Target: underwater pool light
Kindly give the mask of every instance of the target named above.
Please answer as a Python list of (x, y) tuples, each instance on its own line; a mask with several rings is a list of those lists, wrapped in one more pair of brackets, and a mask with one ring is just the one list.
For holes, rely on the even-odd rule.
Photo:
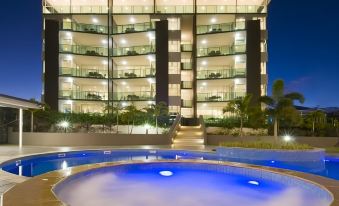
[(258, 186), (259, 184), (259, 182), (251, 180), (252, 181), (248, 181), (248, 183), (254, 185)]
[(159, 174), (163, 176), (168, 177), (173, 175), (173, 172), (169, 171), (160, 171)]

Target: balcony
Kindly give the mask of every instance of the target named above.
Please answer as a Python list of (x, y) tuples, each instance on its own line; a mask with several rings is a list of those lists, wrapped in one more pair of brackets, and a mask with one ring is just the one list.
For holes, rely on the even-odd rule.
[(192, 63), (190, 62), (182, 62), (181, 65), (181, 70), (192, 70)]
[(148, 5), (143, 6), (125, 5), (123, 6), (113, 6), (113, 13), (116, 14), (145, 14), (154, 13), (154, 6), (152, 5), (146, 6)]
[(59, 75), (62, 76), (82, 77), (87, 78), (101, 79), (105, 79), (108, 78), (108, 74), (107, 70), (92, 69), (86, 68), (79, 68), (65, 67), (61, 67), (59, 71)]
[(78, 32), (82, 32), (98, 34), (107, 34), (108, 32), (108, 28), (107, 26), (88, 24), (84, 24), (72, 22), (63, 22), (60, 29), (63, 30), (69, 30)]
[(62, 53), (68, 53), (85, 55), (94, 56), (108, 56), (108, 50), (107, 48), (99, 47), (86, 46), (78, 45), (74, 45), (63, 44), (59, 45), (59, 52)]
[(193, 82), (191, 81), (182, 81), (181, 84), (181, 89), (192, 89), (193, 87)]
[(200, 57), (206, 57), (223, 56), (232, 55), (246, 52), (246, 45), (244, 44), (242, 45), (225, 46), (219, 47), (202, 48), (198, 48), (198, 52), (197, 56)]
[(113, 92), (113, 100), (118, 101), (155, 101), (155, 92), (147, 91), (141, 91), (139, 92)]
[(197, 9), (196, 13), (266, 13), (267, 11), (267, 6), (259, 5), (215, 5), (197, 5)]
[(134, 33), (139, 32), (154, 31), (155, 29), (155, 24), (152, 22), (147, 22), (145, 23), (130, 24), (124, 25), (118, 25), (113, 27), (113, 34), (119, 34)]
[(244, 92), (222, 92), (204, 93), (199, 93), (198, 91), (197, 100), (199, 102), (226, 102), (234, 99), (239, 97), (243, 97), (247, 94)]
[(181, 52), (192, 52), (193, 50), (193, 45), (191, 44), (181, 44)]
[(203, 25), (197, 26), (197, 34), (212, 34), (217, 33), (230, 32), (234, 31), (243, 30), (246, 28), (244, 20), (243, 22), (236, 22), (219, 24), (205, 25)]
[(193, 100), (181, 100), (181, 107), (186, 108), (193, 108)]
[(163, 13), (168, 14), (181, 13), (179, 14), (188, 13), (194, 13), (194, 6), (192, 5), (168, 5), (164, 6), (157, 6), (156, 9), (156, 13)]
[(117, 57), (118, 56), (129, 56), (142, 55), (151, 54), (155, 53), (155, 46), (147, 45), (143, 46), (136, 46), (132, 47), (116, 48), (113, 49), (113, 56)]
[(43, 13), (46, 14), (71, 14), (69, 13), (76, 14), (108, 14), (109, 9), (107, 6), (89, 5), (87, 6), (44, 6), (43, 9)]
[(246, 69), (230, 69), (230, 67), (219, 67), (215, 68), (212, 68), (208, 70), (201, 70), (197, 72), (197, 79), (202, 79), (200, 80), (207, 79), (222, 79), (241, 78), (245, 78), (246, 76)]
[(131, 69), (117, 70), (113, 71), (113, 78), (122, 79), (141, 78), (150, 78), (155, 77), (155, 72), (156, 72), (155, 68), (151, 68), (148, 66), (133, 66), (133, 69)]
[(108, 100), (108, 93), (106, 92), (87, 91), (82, 91), (66, 90), (62, 90), (60, 91), (59, 92), (59, 98), (61, 99), (80, 100), (101, 101)]

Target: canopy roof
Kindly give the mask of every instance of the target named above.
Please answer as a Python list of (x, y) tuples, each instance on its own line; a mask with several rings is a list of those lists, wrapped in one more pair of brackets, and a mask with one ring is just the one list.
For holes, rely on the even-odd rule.
[(18, 108), (25, 109), (40, 109), (42, 108), (40, 104), (39, 103), (35, 103), (31, 101), (28, 100), (15, 97), (2, 94), (0, 94), (0, 107)]

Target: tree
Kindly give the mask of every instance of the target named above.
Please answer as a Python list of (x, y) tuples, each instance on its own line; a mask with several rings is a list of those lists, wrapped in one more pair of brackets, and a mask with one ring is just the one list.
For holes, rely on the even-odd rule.
[(118, 102), (112, 105), (108, 104), (108, 106), (107, 104), (104, 110), (106, 112), (108, 112), (108, 114), (115, 114), (116, 118), (116, 133), (119, 133), (119, 119), (120, 111), (122, 111), (124, 109), (121, 102), (119, 100)]
[(250, 105), (252, 97), (253, 96), (249, 94), (244, 97), (240, 97), (230, 101), (224, 109), (223, 107), (223, 112), (226, 113), (226, 112), (230, 112), (236, 115), (240, 120), (240, 136), (243, 136), (243, 128), (244, 120), (248, 117), (250, 110)]
[[(135, 123), (135, 118), (137, 115), (137, 114), (139, 111), (133, 103), (129, 105), (124, 108), (125, 112), (124, 114), (128, 122), (128, 133), (131, 134), (132, 134), (134, 125)], [(129, 124), (132, 119), (132, 126), (130, 132), (129, 129), (129, 125), (131, 124)]]
[(158, 135), (158, 119), (160, 116), (164, 116), (168, 114), (168, 108), (165, 102), (160, 102), (157, 104), (153, 104), (149, 106), (151, 107), (145, 108), (143, 109), (147, 111), (146, 112), (155, 118), (156, 132)]
[(274, 125), (274, 136), (277, 142), (278, 138), (279, 126), (279, 121), (284, 119), (290, 119), (290, 117), (294, 117), (297, 112), (295, 108), (294, 107), (294, 101), (298, 101), (303, 104), (305, 100), (303, 95), (299, 93), (295, 92), (290, 93), (286, 94), (285, 93), (284, 83), (283, 80), (276, 80), (273, 84), (272, 92), (272, 96), (265, 96), (261, 97), (261, 102), (265, 103), (267, 106), (266, 111), (267, 111), (269, 115), (273, 117)]
[(319, 110), (315, 110), (307, 114), (305, 121), (306, 125), (308, 128), (312, 128), (312, 133), (314, 137), (315, 135), (315, 130), (320, 128), (325, 125), (326, 121), (326, 115), (323, 111)]

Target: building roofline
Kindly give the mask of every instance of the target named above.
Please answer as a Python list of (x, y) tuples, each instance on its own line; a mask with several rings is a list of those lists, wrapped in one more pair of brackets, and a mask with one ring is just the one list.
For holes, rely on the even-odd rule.
[(16, 97), (3, 94), (0, 94), (0, 107), (18, 108), (27, 109), (40, 109), (42, 108), (41, 104), (37, 102), (37, 103), (30, 101), (29, 100)]

